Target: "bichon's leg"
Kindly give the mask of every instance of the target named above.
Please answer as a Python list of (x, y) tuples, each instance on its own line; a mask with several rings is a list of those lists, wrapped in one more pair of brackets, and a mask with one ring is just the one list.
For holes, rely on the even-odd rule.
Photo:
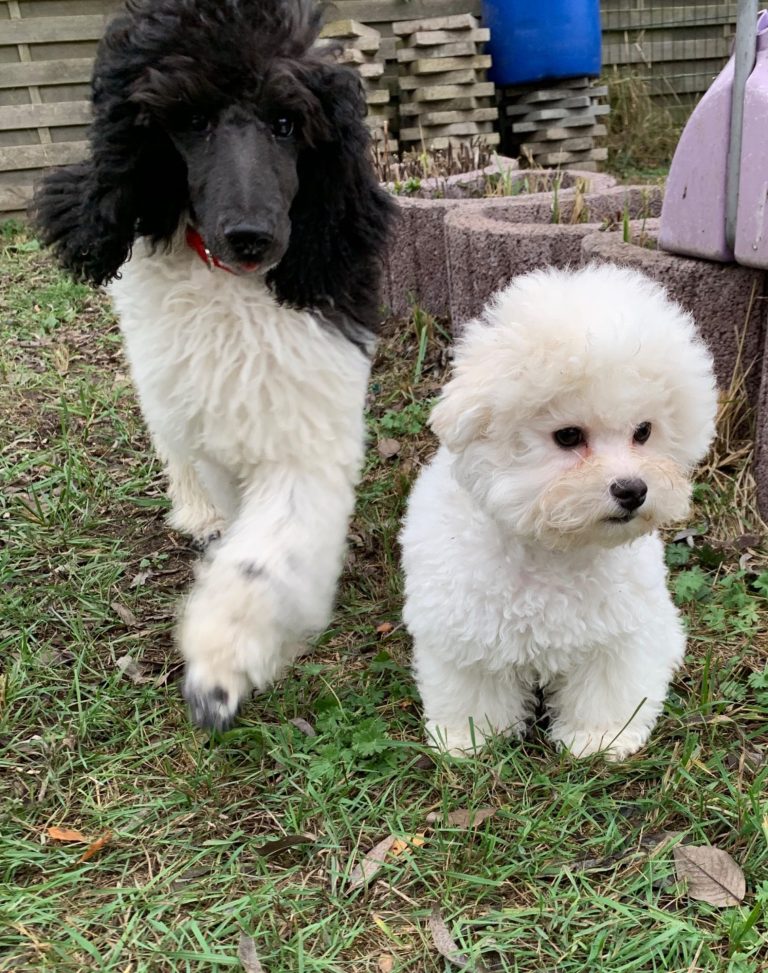
[(534, 697), (530, 689), (520, 681), (513, 669), (490, 673), (478, 666), (456, 667), (444, 658), (445, 644), (440, 653), (425, 650), (423, 646), (417, 643), (415, 665), (417, 683), (424, 707), (427, 741), (437, 748), (457, 756), (469, 756), (474, 750), (482, 748), (486, 738), (493, 734), (522, 736), (527, 721), (534, 712)]
[(682, 662), (685, 646), (685, 637), (677, 614), (671, 605), (658, 609), (667, 625), (654, 624), (626, 639), (619, 645), (596, 647), (577, 665), (566, 674), (557, 678), (548, 691), (547, 702), (551, 717), (550, 735), (554, 741), (570, 749), (575, 757), (584, 757), (602, 751), (608, 759), (621, 760), (638, 751), (648, 739), (662, 709), (672, 676)]
[(240, 704), (253, 688), (264, 690), (300, 652), (304, 637), (325, 627), (330, 616), (337, 579), (342, 566), (347, 524), (354, 500), (352, 483), (342, 472), (293, 469), (264, 465), (245, 492), (237, 517), (201, 566), (179, 622), (178, 637), (186, 663), (184, 691), (194, 723), (211, 728), (226, 728), (235, 717)]

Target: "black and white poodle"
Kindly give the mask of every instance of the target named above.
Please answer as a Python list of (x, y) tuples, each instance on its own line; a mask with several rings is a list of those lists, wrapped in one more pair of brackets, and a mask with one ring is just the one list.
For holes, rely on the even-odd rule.
[(328, 624), (363, 454), (363, 412), (371, 349), (379, 318), (378, 284), (391, 207), (372, 170), (360, 82), (355, 72), (313, 46), (320, 18), (311, 0), (129, 0), (124, 12), (110, 23), (97, 56), (93, 81), (94, 114), (89, 161), (49, 173), (36, 195), (35, 218), (42, 237), (75, 276), (110, 287), (144, 416), (168, 474), (173, 526), (196, 537), (214, 537), (181, 615), (177, 635), (187, 664), (184, 691), (194, 720), (205, 727), (226, 727), (251, 689), (266, 687), (301, 650), (303, 639)]

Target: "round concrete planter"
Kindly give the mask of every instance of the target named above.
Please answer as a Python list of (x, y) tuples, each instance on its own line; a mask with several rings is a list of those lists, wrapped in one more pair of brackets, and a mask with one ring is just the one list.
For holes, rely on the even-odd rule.
[[(575, 170), (516, 170), (515, 160), (499, 159), (499, 164), (474, 172), (437, 180), (424, 180), (417, 194), (394, 196), (399, 212), (386, 261), (384, 302), (393, 314), (404, 314), (415, 302), (432, 314), (444, 316), (450, 312), (448, 267), (445, 243), (445, 218), (470, 207), (480, 211), (506, 203), (525, 204), (527, 211), (537, 213), (540, 220), (549, 221), (554, 208), (575, 197), (580, 179), (590, 193), (607, 191), (616, 184), (614, 177)], [(489, 178), (500, 173), (501, 169), (516, 195), (481, 197)], [(550, 191), (528, 194), (524, 191), (526, 182), (553, 186)]]
[[(768, 357), (765, 352), (768, 327), (768, 277), (763, 271), (732, 264), (717, 263), (669, 253), (656, 249), (658, 222), (645, 226), (646, 246), (625, 242), (618, 233), (593, 233), (582, 240), (583, 261), (601, 261), (635, 267), (664, 285), (672, 297), (691, 313), (714, 356), (718, 385), (723, 389), (729, 388), (736, 367), (744, 369), (747, 394), (755, 410), (755, 451), (754, 468), (758, 504), (763, 516), (768, 517)], [(637, 239), (637, 224), (631, 226), (631, 240)]]
[(454, 330), (479, 313), (491, 295), (515, 276), (542, 267), (580, 265), (582, 240), (597, 231), (601, 225), (617, 222), (621, 224), (626, 214), (633, 218), (652, 218), (658, 216), (661, 204), (661, 191), (656, 187), (615, 187), (582, 196), (578, 203), (574, 194), (562, 194), (558, 202), (557, 223), (553, 219), (551, 193), (547, 199), (517, 197), (489, 200), (484, 207), (467, 206), (446, 216), (444, 230), (448, 272), (449, 309)]
[(664, 285), (671, 297), (692, 314), (701, 333), (714, 355), (718, 381), (720, 388), (729, 388), (741, 352), (741, 365), (747, 369), (746, 385), (751, 402), (757, 402), (761, 379), (760, 363), (763, 353), (766, 308), (762, 296), (765, 276), (763, 272), (733, 264), (723, 264), (673, 254), (657, 249), (658, 220), (645, 224), (643, 245), (638, 245), (641, 227), (635, 222), (630, 224), (630, 243), (625, 242), (619, 232), (594, 232), (584, 237), (581, 243), (582, 262), (596, 261), (634, 267)]

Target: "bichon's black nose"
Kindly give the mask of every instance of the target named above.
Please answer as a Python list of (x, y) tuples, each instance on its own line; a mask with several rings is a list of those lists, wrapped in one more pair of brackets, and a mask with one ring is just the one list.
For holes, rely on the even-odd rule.
[(633, 511), (641, 506), (645, 501), (647, 494), (647, 486), (645, 482), (637, 477), (630, 479), (623, 479), (615, 481), (610, 485), (610, 493), (614, 497), (621, 508), (629, 512)]
[(264, 255), (273, 241), (273, 236), (260, 228), (246, 223), (242, 223), (224, 229), (224, 235), (236, 256), (240, 259), (246, 261), (259, 261)]

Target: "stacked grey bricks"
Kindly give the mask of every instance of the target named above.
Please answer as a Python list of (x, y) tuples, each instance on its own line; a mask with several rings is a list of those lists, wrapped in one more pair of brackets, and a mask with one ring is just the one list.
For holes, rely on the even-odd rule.
[(505, 88), (501, 95), (503, 145), (505, 154), (527, 156), (537, 166), (566, 166), (594, 172), (607, 157), (607, 149), (596, 144), (606, 133), (606, 128), (599, 119), (609, 113), (609, 105), (600, 102), (608, 95), (606, 86), (593, 87), (588, 77), (564, 81), (544, 82), (540, 88)]
[(392, 134), (393, 124), (396, 120), (396, 109), (391, 99), (390, 84), (385, 77), (385, 59), (393, 61), (395, 48), (393, 39), (383, 39), (377, 30), (350, 19), (333, 21), (324, 26), (317, 44), (321, 46), (334, 44), (342, 46), (338, 58), (339, 62), (354, 66), (360, 75), (368, 108), (366, 120), (377, 151), (381, 153), (395, 153), (399, 145)]
[(397, 52), (400, 69), (399, 81), (401, 126), (399, 135), (402, 148), (446, 149), (451, 145), (473, 142), (490, 146), (498, 144), (500, 138), (493, 125), (499, 116), (494, 97), (494, 85), (486, 80), (486, 72), (491, 63), (490, 56), (483, 53), (483, 46), (489, 38), (489, 30), (480, 27), (477, 19), (468, 13), (461, 15), (395, 22), (392, 29), (396, 37), (402, 38), (402, 46)]

